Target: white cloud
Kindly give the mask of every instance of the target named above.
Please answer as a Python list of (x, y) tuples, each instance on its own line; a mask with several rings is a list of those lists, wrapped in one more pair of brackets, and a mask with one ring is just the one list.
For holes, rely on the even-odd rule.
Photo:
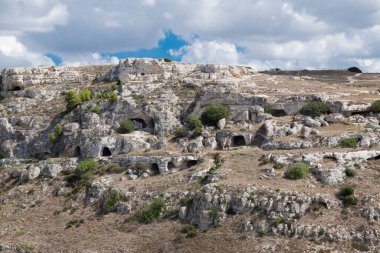
[(66, 56), (62, 61), (61, 65), (66, 66), (74, 66), (93, 65), (116, 64), (120, 63), (119, 62), (119, 59), (117, 57), (113, 56), (103, 56), (99, 53), (94, 53), (82, 55), (78, 55)]
[(197, 40), (189, 45), (183, 47), (177, 51), (169, 51), (174, 56), (181, 56), (182, 61), (186, 62), (209, 63), (231, 65), (238, 64), (239, 60), (239, 55), (237, 49), (235, 45), (227, 42), (209, 41), (203, 41)]
[(0, 3), (2, 7), (0, 10), (0, 30), (5, 30), (16, 33), (25, 32), (48, 32), (54, 30), (55, 27), (59, 25), (64, 25), (68, 23), (69, 14), (67, 6), (56, 0), (36, 0), (32, 1), (28, 0), (1, 0)]
[(15, 36), (0, 36), (0, 67), (35, 66), (49, 66), (54, 65), (51, 59), (41, 54), (29, 51), (23, 44), (19, 42)]

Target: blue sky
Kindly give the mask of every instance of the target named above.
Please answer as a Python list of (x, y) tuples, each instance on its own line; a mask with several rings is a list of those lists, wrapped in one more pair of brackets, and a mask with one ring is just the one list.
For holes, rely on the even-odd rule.
[(368, 72), (380, 72), (380, 0), (326, 0), (316, 1), (294, 0), (116, 0), (0, 0), (0, 68), (6, 67), (63, 65), (116, 64), (120, 59), (128, 57), (145, 57), (160, 58), (169, 57), (178, 61), (191, 62), (247, 65), (260, 70), (278, 67), (284, 69), (342, 69), (352, 66), (357, 66)]

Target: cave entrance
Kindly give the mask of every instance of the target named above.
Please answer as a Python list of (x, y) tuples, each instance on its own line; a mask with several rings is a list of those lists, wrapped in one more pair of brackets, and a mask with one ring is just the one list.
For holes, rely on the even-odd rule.
[(74, 157), (81, 157), (81, 148), (78, 146), (77, 146), (74, 151)]
[(238, 147), (241, 146), (245, 146), (246, 144), (245, 138), (241, 135), (237, 135), (239, 136), (233, 136), (232, 139), (232, 146)]
[(190, 168), (198, 164), (198, 161), (196, 160), (187, 160), (186, 163), (186, 167), (189, 168)]
[(18, 91), (22, 90), (20, 86), (15, 86), (13, 89), (13, 91)]
[(109, 148), (108, 147), (104, 147), (102, 152), (102, 156), (104, 157), (108, 157), (112, 155), (112, 154)]
[(351, 116), (360, 115), (364, 117), (366, 117), (370, 116), (370, 111), (359, 111), (355, 112), (351, 112)]
[(145, 122), (146, 121), (140, 118), (132, 118), (134, 119), (130, 119), (133, 121), (135, 128), (139, 129), (143, 129), (147, 127), (147, 123)]
[(283, 117), (287, 116), (286, 112), (283, 110), (272, 110), (271, 113), (272, 116), (277, 117)]
[(152, 163), (151, 166), (151, 170), (153, 173), (153, 175), (157, 175), (161, 173), (160, 172), (159, 167), (157, 163)]
[(172, 162), (168, 162), (167, 168), (170, 170), (177, 168), (176, 167), (174, 163)]

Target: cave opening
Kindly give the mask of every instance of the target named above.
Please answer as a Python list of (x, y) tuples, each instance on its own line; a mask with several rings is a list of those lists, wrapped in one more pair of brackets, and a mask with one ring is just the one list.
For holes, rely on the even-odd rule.
[(102, 152), (102, 156), (107, 157), (111, 156), (112, 154), (109, 148), (108, 147), (104, 147)]

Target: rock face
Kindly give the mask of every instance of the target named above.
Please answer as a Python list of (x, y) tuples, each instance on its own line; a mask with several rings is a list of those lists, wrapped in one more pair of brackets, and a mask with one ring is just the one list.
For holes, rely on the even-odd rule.
[[(80, 67), (21, 68), (1, 70), (0, 81), (0, 207), (3, 218), (0, 233), (3, 242), (17, 242), (23, 239), (15, 229), (31, 226), (36, 233), (27, 233), (28, 238), (38, 243), (51, 241), (51, 234), (62, 234), (59, 240), (72, 242), (76, 234), (87, 234), (92, 238), (89, 229), (106, 223), (107, 227), (95, 227), (106, 234), (107, 247), (99, 247), (99, 251), (126, 252), (145, 252), (152, 245), (160, 245), (154, 251), (178, 252), (178, 241), (186, 248), (197, 230), (220, 229), (217, 233), (210, 233), (207, 237), (216, 242), (209, 251), (256, 252), (266, 251), (291, 252), (294, 245), (306, 242), (312, 246), (302, 250), (327, 252), (338, 248), (345, 252), (353, 251), (342, 247), (365, 244), (372, 250), (378, 250), (379, 240), (380, 198), (377, 187), (380, 152), (380, 113), (370, 112), (369, 105), (378, 99), (378, 90), (373, 84), (380, 81), (378, 74), (362, 74), (358, 76), (343, 72), (310, 71), (259, 73), (248, 67), (170, 62), (164, 60), (130, 58), (116, 65)], [(149, 234), (134, 248), (119, 248), (120, 231), (129, 231), (131, 238), (141, 238), (141, 231), (128, 223), (133, 220), (133, 225), (138, 222), (147, 223), (143, 230)], [(215, 126), (202, 125), (198, 119), (210, 104), (221, 104), (228, 108), (229, 116), (215, 114)], [(248, 239), (238, 250), (219, 247), (220, 238), (212, 237), (225, 231), (224, 225), (234, 234), (234, 238)], [(300, 114), (300, 108), (312, 101), (324, 101), (332, 113), (315, 117)], [(304, 161), (311, 171), (302, 178), (291, 180), (285, 177), (290, 164)], [(53, 230), (48, 233), (39, 233), (40, 220), (20, 218), (29, 207), (38, 215), (46, 214), (46, 225)], [(56, 248), (36, 247), (35, 252), (81, 251), (86, 252), (102, 243), (94, 239), (88, 248)], [(254, 249), (248, 242), (252, 238), (265, 235), (277, 237), (272, 240), (256, 240)], [(340, 188), (347, 184), (353, 187), (354, 193), (346, 197), (341, 195)], [(170, 228), (176, 235), (166, 235), (165, 219), (171, 219)], [(140, 215), (154, 219), (157, 215), (163, 220), (158, 223), (142, 220)], [(68, 222), (67, 228), (56, 227), (56, 221)], [(69, 230), (72, 222), (77, 222), (75, 234)], [(67, 215), (75, 213), (73, 220), (66, 221)], [(166, 240), (173, 243), (159, 244), (156, 240)], [(69, 95), (73, 92), (78, 95), (69, 101)], [(351, 85), (352, 79), (357, 79), (359, 85)], [(107, 215), (103, 221), (92, 218)], [(266, 241), (278, 243), (271, 247)], [(155, 236), (162, 227), (162, 235)], [(205, 242), (200, 235), (197, 242)]]

